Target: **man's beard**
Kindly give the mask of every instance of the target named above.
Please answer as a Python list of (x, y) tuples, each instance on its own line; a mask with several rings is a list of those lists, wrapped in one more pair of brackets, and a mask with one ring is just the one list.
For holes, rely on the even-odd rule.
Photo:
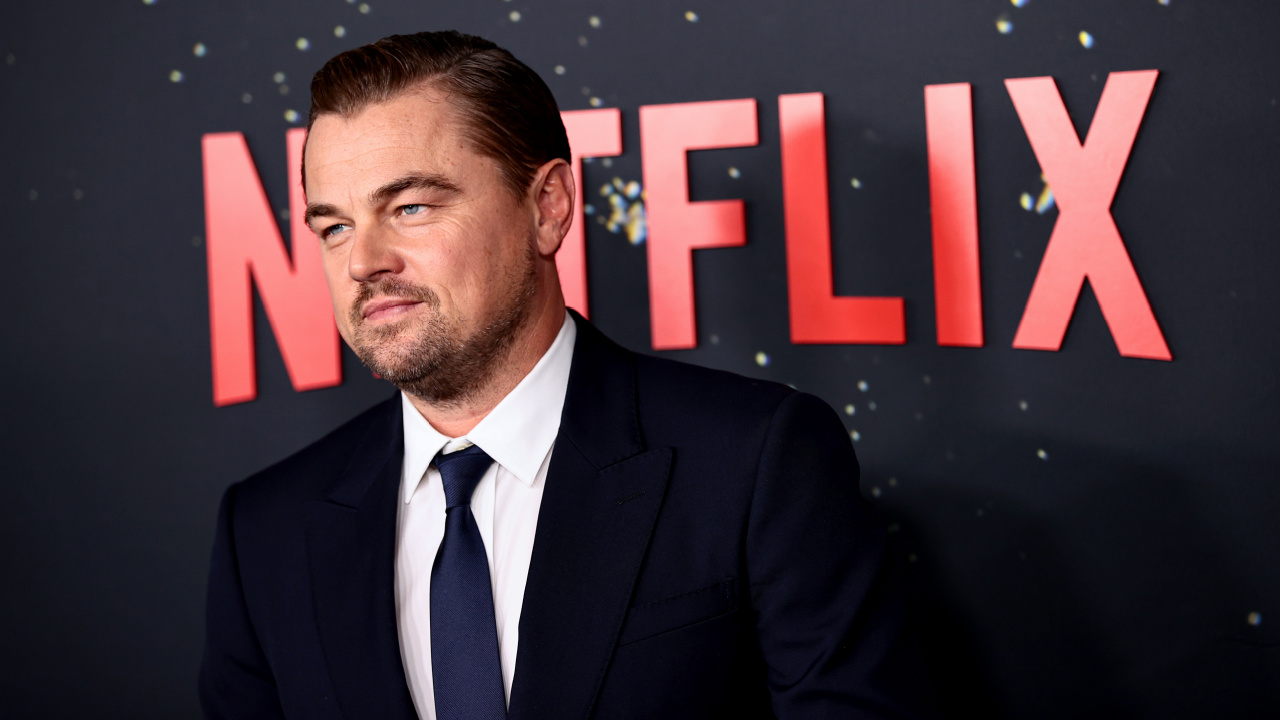
[[(392, 276), (362, 285), (351, 308), (349, 320), (353, 329), (351, 348), (368, 368), (405, 392), (435, 405), (455, 406), (478, 393), (492, 377), (509, 350), (518, 332), (528, 322), (531, 300), (537, 288), (536, 255), (530, 245), (522, 273), (515, 272), (503, 279), (509, 292), (501, 307), (471, 336), (462, 338), (458, 320), (441, 315), (439, 297), (429, 288), (410, 284)], [(423, 303), (431, 314), (424, 325), (405, 327), (399, 322), (380, 327), (368, 327), (363, 320), (363, 306), (374, 297), (404, 297)]]

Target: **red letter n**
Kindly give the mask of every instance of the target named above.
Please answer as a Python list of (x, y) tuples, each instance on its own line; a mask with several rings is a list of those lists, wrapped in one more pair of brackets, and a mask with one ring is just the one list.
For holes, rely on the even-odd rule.
[(753, 146), (758, 143), (755, 99), (732, 100), (648, 106), (639, 109), (644, 185), (646, 190), (649, 235), (647, 243), (652, 343), (654, 350), (694, 348), (697, 344), (696, 335), (692, 249), (740, 246), (746, 243), (743, 201), (737, 200), (689, 202), (686, 154), (688, 150)]
[(572, 155), (571, 168), (575, 184), (575, 216), (556, 256), (557, 269), (566, 304), (588, 318), (588, 284), (585, 243), (584, 185), (581, 158), (615, 156), (622, 154), (621, 119), (620, 110), (613, 108), (562, 112), (561, 117), (567, 133)]
[(1088, 279), (1121, 355), (1171, 361), (1171, 355), (1110, 212), (1110, 208), (1157, 77), (1157, 70), (1110, 73), (1085, 141), (1082, 146), (1052, 78), (1006, 79), (1006, 85), (1060, 211), (1013, 344), (1015, 348), (1059, 350), (1084, 282)]
[(298, 129), (287, 133), (292, 258), (291, 262), (243, 136), (239, 133), (206, 134), (202, 138), (207, 241), (214, 404), (219, 407), (256, 398), (255, 356), (251, 285), (255, 282), (293, 386), (298, 391), (338, 385), (341, 381), (340, 348), (317, 240), (304, 223), (305, 199), (301, 186), (300, 170), (305, 131)]
[(905, 340), (904, 306), (902, 297), (835, 297), (831, 249), (824, 107), (824, 99), (821, 92), (779, 96), (779, 105), (788, 287), (792, 342), (799, 344), (903, 344)]

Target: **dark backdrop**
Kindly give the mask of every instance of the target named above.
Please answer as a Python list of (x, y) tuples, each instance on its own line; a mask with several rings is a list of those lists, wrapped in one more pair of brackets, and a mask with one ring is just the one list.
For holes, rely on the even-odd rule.
[[(219, 409), (212, 402), (200, 139), (205, 132), (245, 132), (273, 207), (286, 209), (285, 111), (306, 112), (309, 75), (333, 53), (396, 32), (453, 27), (497, 40), (544, 76), (565, 108), (621, 107), (626, 154), (585, 166), (588, 199), (602, 215), (601, 183), (642, 179), (636, 108), (646, 104), (752, 97), (760, 102), (760, 146), (690, 154), (692, 199), (744, 198), (748, 232), (746, 247), (697, 252), (699, 348), (669, 356), (793, 384), (829, 400), (856, 434), (866, 496), (886, 514), (945, 708), (997, 717), (1224, 717), (1280, 713), (1280, 489), (1277, 485), (1277, 324), (1280, 13), (1270, 2), (1183, 0), (820, 2), (427, 1), (88, 2), (7, 3), (0, 13), (0, 205), (10, 252), (4, 262), (0, 516), (0, 716), (182, 718), (197, 714), (194, 683), (201, 645), (203, 589), (217, 499), (225, 486), (289, 453), (390, 393), (347, 353), (341, 387), (295, 394), (260, 307), (257, 311), (259, 399)], [(1171, 362), (1121, 358), (1087, 288), (1060, 353), (1010, 347), (1057, 211), (1024, 210), (1020, 197), (1041, 193), (1040, 170), (1002, 82), (1005, 78), (1053, 75), (1079, 130), (1087, 127), (1109, 71), (1162, 71), (1112, 210), (1175, 359)], [(909, 339), (904, 346), (791, 346), (788, 333), (776, 96), (811, 91), (826, 92), (836, 293), (905, 296)], [(972, 82), (987, 346), (946, 349), (935, 345), (923, 86)], [(649, 347), (645, 250), (592, 218), (588, 236), (593, 321), (633, 350)]]

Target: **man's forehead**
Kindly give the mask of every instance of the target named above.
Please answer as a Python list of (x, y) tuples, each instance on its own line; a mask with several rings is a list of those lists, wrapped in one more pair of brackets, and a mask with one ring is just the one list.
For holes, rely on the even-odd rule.
[(308, 186), (334, 176), (335, 172), (349, 182), (361, 171), (376, 172), (381, 168), (393, 173), (407, 164), (432, 166), (416, 168), (423, 171), (447, 172), (471, 154), (459, 113), (438, 90), (403, 93), (387, 101), (371, 104), (350, 115), (327, 113), (316, 117), (307, 140), (305, 161)]

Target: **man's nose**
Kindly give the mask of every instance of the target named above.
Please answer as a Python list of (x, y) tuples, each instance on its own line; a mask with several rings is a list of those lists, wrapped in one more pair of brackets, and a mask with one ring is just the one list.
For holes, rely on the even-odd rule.
[(348, 272), (352, 279), (361, 282), (374, 280), (383, 273), (398, 274), (404, 269), (403, 259), (398, 250), (395, 234), (382, 227), (367, 225), (363, 228), (357, 228), (348, 262)]

